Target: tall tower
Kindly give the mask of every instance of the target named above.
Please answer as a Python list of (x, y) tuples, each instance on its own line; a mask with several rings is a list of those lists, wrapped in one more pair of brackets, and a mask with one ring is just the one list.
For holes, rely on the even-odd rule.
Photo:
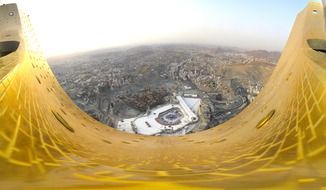
[(163, 189), (310, 189), (326, 189), (326, 41), (324, 8), (320, 2), (310, 2), (298, 16), (284, 51), (271, 78), (257, 98), (239, 115), (216, 128), (182, 137), (152, 137), (123, 133), (99, 123), (78, 108), (60, 86), (35, 42), (32, 27), (27, 16), (20, 12), (15, 4), (0, 5), (0, 189), (7, 189)]

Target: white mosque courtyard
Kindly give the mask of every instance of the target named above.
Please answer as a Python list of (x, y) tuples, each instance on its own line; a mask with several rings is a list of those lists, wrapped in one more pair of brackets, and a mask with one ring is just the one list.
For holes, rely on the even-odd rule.
[(170, 104), (158, 107), (154, 109), (150, 110), (144, 115), (134, 118), (126, 119), (119, 121), (117, 125), (117, 129), (121, 131), (137, 134), (156, 136), (167, 135), (183, 135), (191, 131), (195, 127), (199, 120), (198, 113), (201, 103), (201, 99), (197, 98), (188, 98), (177, 96), (178, 104)]

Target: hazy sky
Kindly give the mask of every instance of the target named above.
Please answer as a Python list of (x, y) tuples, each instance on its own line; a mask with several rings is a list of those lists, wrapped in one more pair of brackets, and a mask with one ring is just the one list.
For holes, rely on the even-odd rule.
[(38, 38), (44, 51), (47, 56), (59, 55), (108, 47), (154, 43), (197, 43), (222, 45), (253, 49), (282, 50), (291, 29), (297, 13), (305, 7), (309, 0), (7, 0), (0, 3), (17, 2), (22, 10), (29, 14)]

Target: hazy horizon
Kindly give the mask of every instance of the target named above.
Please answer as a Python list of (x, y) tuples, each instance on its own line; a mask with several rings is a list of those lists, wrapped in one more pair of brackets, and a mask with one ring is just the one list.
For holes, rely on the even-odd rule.
[(79, 51), (68, 53), (57, 55), (51, 55), (46, 58), (52, 59), (68, 57), (73, 57), (81, 55), (94, 54), (100, 52), (114, 52), (127, 50), (136, 48), (149, 47), (155, 47), (172, 46), (176, 46), (185, 47), (185, 46), (214, 48), (231, 49), (238, 51), (248, 52), (253, 51), (267, 51), (271, 53), (275, 52), (277, 53), (281, 53), (281, 51), (273, 50), (259, 49), (255, 49), (241, 48), (233, 46), (222, 46), (217, 44), (213, 44), (193, 43), (149, 43), (145, 44), (138, 44), (119, 46), (106, 47), (95, 49), (90, 49), (83, 51)]
[(37, 36), (46, 56), (50, 57), (102, 49), (153, 44), (198, 44), (235, 47), (252, 50), (282, 51), (294, 22), (296, 16), (307, 4), (308, 0), (283, 0), (268, 1), (250, 0), (243, 1), (229, 0), (221, 0), (217, 1), (207, 0), (107, 0), (80, 1), (74, 0), (67, 1), (59, 0), (55, 1), (43, 0), (8, 0), (1, 3), (17, 3), (22, 10), (29, 14)]

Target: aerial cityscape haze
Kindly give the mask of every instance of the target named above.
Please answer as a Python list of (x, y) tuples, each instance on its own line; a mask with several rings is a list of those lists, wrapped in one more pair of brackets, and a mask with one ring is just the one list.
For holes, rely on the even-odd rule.
[(147, 135), (164, 136), (173, 135), (177, 136), (201, 131), (215, 127), (223, 123), (237, 115), (251, 103), (260, 92), (270, 76), (280, 56), (280, 52), (270, 52), (263, 50), (252, 51), (235, 48), (208, 45), (180, 44), (151, 45), (114, 49), (106, 49), (49, 59), (52, 68), (62, 86), (79, 107), (95, 119), (107, 125), (126, 132)]
[[(237, 1), (224, 1), (173, 0), (105, 1), (98, 0), (91, 3), (72, 1), (65, 2), (35, 1), (35, 6), (31, 3), (20, 2), (22, 7), (34, 13), (30, 16), (34, 23), (34, 27), (47, 56), (51, 57), (49, 61), (61, 84), (78, 106), (98, 121), (122, 131), (151, 135), (183, 135), (200, 131), (215, 127), (234, 117), (249, 105), (259, 93), (271, 74), (290, 30), (292, 20), (289, 15), (295, 16), (297, 9), (301, 9), (300, 3), (290, 7), (284, 5), (290, 2), (268, 2), (258, 3), (254, 0), (245, 3)], [(148, 121), (151, 117), (156, 118), (159, 113), (158, 120)], [(288, 19), (279, 19), (286, 14)], [(37, 7), (52, 7), (47, 9)], [(261, 18), (256, 16), (262, 14)]]
[[(241, 6), (241, 2), (223, 1), (185, 1), (181, 0), (173, 1), (149, 1), (145, 0), (133, 1), (125, 0), (121, 1), (98, 1), (91, 4), (78, 3), (79, 9), (74, 11), (73, 15), (67, 17), (70, 6), (74, 6), (76, 2), (67, 2), (63, 8), (58, 1), (51, 10), (60, 9), (62, 14), (52, 14), (57, 16), (51, 19), (46, 17), (52, 12), (42, 12), (43, 16), (38, 17), (55, 23), (49, 23), (44, 34), (48, 31), (56, 32), (57, 24), (66, 30), (57, 31), (56, 38), (45, 38), (53, 40), (50, 48), (58, 47), (62, 54), (75, 53), (71, 55), (53, 56), (49, 61), (61, 84), (78, 106), (98, 121), (122, 131), (151, 135), (183, 135), (209, 129), (223, 123), (238, 114), (250, 104), (259, 93), (268, 79), (279, 57), (279, 53), (271, 50), (281, 50), (288, 32), (283, 25), (288, 25), (287, 20), (275, 20), (285, 12), (284, 4), (264, 2), (253, 6), (248, 6), (248, 2)], [(151, 123), (148, 119), (154, 117), (155, 113), (169, 116), (171, 120), (167, 122), (169, 118), (165, 118), (163, 123), (156, 120)], [(263, 17), (256, 17), (260, 10), (264, 12)], [(291, 10), (296, 11), (294, 7), (286, 10), (287, 16)], [(182, 106), (179, 108), (164, 109), (170, 106)], [(197, 119), (193, 123), (191, 114)], [(278, 10), (276, 18), (273, 11)], [(192, 103), (197, 105), (195, 110)], [(70, 25), (74, 19), (74, 26)], [(251, 0), (250, 5), (256, 2)], [(163, 117), (158, 116), (162, 122)], [(250, 13), (255, 9), (255, 14)]]
[[(60, 9), (62, 13), (51, 19), (46, 17), (52, 13), (46, 13), (35, 22), (43, 22), (40, 18), (52, 21), (46, 31), (57, 32), (54, 28), (66, 28), (55, 33), (56, 38), (45, 38), (52, 40), (50, 48), (59, 47), (61, 54), (74, 53), (73, 55), (52, 56), (49, 61), (61, 84), (78, 106), (98, 121), (122, 131), (152, 135), (183, 135), (208, 129), (223, 123), (238, 114), (250, 104), (259, 93), (268, 79), (279, 57), (279, 53), (274, 50), (281, 51), (290, 28), (290, 20), (275, 20), (283, 14), (296, 13), (297, 6), (285, 9), (284, 3), (261, 3), (251, 0), (250, 4), (256, 6), (248, 6), (248, 2), (244, 3), (233, 1), (168, 1), (149, 1), (145, 0), (133, 1), (125, 0), (121, 1), (97, 1), (90, 4), (78, 3), (79, 9), (67, 18), (69, 6), (74, 6), (76, 2), (67, 2), (63, 8), (58, 1), (51, 10)], [(160, 120), (146, 121), (157, 113), (163, 115)], [(258, 12), (264, 12), (263, 17), (257, 17)], [(170, 106), (182, 107), (164, 110)], [(193, 123), (191, 115), (198, 119)], [(49, 50), (52, 54), (57, 50)], [(74, 26), (70, 25), (74, 19)], [(195, 110), (193, 104), (197, 105)]]

